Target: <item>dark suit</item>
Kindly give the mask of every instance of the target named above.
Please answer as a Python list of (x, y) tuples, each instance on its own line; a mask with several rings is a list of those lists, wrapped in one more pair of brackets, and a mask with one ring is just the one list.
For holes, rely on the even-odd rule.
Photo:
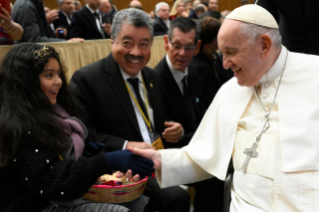
[[(105, 150), (108, 151), (122, 150), (125, 140), (132, 141), (143, 141), (132, 102), (128, 92), (118, 65), (114, 59), (112, 53), (108, 57), (86, 66), (75, 72), (70, 82), (70, 88), (77, 100), (77, 104), (84, 112), (82, 118), (80, 115), (81, 120), (85, 123), (89, 131), (88, 139), (106, 144)], [(144, 195), (151, 197), (151, 208), (155, 210), (174, 211), (184, 211), (189, 210), (189, 195), (184, 190), (177, 186), (164, 189), (160, 189), (155, 179), (149, 178), (147, 187), (152, 191), (145, 189)], [(157, 132), (162, 133), (164, 129), (164, 118), (163, 102), (159, 83), (155, 73), (151, 68), (144, 67), (142, 72), (149, 98), (149, 102), (153, 109), (155, 128)]]
[(67, 38), (70, 38), (70, 25), (67, 20), (67, 18), (63, 13), (61, 10), (57, 13), (59, 14), (59, 18), (54, 21), (53, 22), (54, 28), (56, 29), (60, 27), (63, 28), (67, 29)]
[[(102, 34), (98, 28), (96, 23), (96, 19), (89, 9), (85, 6), (79, 10), (73, 13), (72, 16), (70, 31), (70, 38), (83, 38), (87, 40), (96, 39), (103, 39), (103, 38)], [(106, 23), (106, 18), (104, 13), (101, 13), (102, 19), (102, 23)], [(110, 38), (110, 36), (106, 33), (104, 31), (103, 27), (101, 26), (102, 29), (104, 34), (105, 38)]]
[[(166, 60), (166, 55), (158, 64), (154, 69), (158, 73), (162, 83), (162, 87), (165, 103), (165, 117), (173, 120), (179, 123), (183, 126), (184, 130), (184, 136), (178, 143), (174, 144), (166, 142), (163, 144), (167, 148), (180, 148), (188, 144), (201, 120), (203, 115), (203, 109), (201, 105), (200, 99), (199, 88), (199, 83), (195, 68), (193, 65), (188, 66), (188, 75), (187, 80), (193, 106), (196, 111), (189, 111), (186, 106), (187, 102), (185, 101), (184, 97), (179, 88), (170, 70)], [(193, 115), (189, 115), (192, 113)]]
[(259, 0), (257, 4), (263, 7), (269, 11), (279, 22), (279, 27), (280, 33), (282, 37), (282, 44), (289, 50), (295, 52), (314, 54), (319, 55), (319, 26), (319, 0), (311, 0), (311, 9), (309, 15), (310, 17), (308, 22), (304, 11), (304, 7), (301, 0)]
[[(218, 58), (215, 60), (208, 58), (208, 56), (201, 52), (192, 58), (191, 64), (195, 66), (199, 78), (200, 84), (201, 98), (204, 109), (208, 109), (208, 108), (215, 96), (221, 86), (230, 79), (233, 75), (232, 71), (226, 70), (222, 67), (222, 62)], [(216, 53), (216, 57), (218, 57), (217, 55)]]
[(168, 27), (167, 26), (162, 19), (156, 16), (153, 23), (154, 32), (154, 36), (159, 36), (166, 35), (168, 31)]

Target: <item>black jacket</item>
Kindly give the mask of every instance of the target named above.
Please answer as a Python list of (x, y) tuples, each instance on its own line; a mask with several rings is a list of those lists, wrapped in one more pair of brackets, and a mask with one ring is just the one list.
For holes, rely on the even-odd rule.
[(168, 31), (168, 27), (167, 26), (162, 19), (156, 16), (153, 23), (154, 35), (155, 36), (159, 36), (166, 35)]
[(82, 197), (86, 192), (96, 181), (98, 177), (104, 174), (112, 174), (103, 152), (96, 155), (90, 158), (80, 157), (77, 161), (71, 160), (65, 160), (61, 161), (57, 153), (52, 151), (52, 148), (43, 145), (32, 138), (29, 138), (22, 142), (13, 160), (7, 166), (0, 168), (0, 212), (16, 212), (20, 211), (29, 212), (41, 211), (50, 205), (50, 200), (60, 202), (73, 200)]
[[(98, 141), (105, 144), (107, 151), (122, 150), (125, 140), (132, 141), (143, 141), (142, 137), (132, 102), (128, 92), (118, 65), (114, 59), (112, 53), (109, 56), (82, 68), (75, 72), (70, 82), (70, 88), (74, 95), (77, 103), (83, 113), (79, 118), (84, 122), (88, 129), (89, 133), (87, 140), (91, 140)], [(158, 78), (153, 70), (147, 67), (143, 67), (142, 72), (149, 98), (149, 102), (153, 109), (155, 129), (160, 135), (164, 129), (164, 109), (162, 96)]]
[(54, 21), (53, 24), (55, 29), (59, 28), (59, 27), (67, 29), (67, 39), (71, 38), (70, 37), (70, 25), (67, 20), (67, 18), (63, 13), (61, 10), (57, 13), (59, 14), (59, 18)]
[(202, 118), (203, 114), (203, 109), (200, 97), (199, 82), (195, 67), (191, 65), (188, 66), (188, 86), (190, 93), (194, 110), (195, 111), (189, 111), (188, 107), (183, 95), (180, 90), (170, 70), (166, 60), (166, 55), (158, 64), (154, 69), (159, 75), (162, 85), (162, 89), (164, 98), (165, 106), (165, 118), (170, 119), (181, 124), (184, 129), (184, 135), (179, 142), (174, 144), (166, 142), (164, 145), (168, 148), (180, 148), (188, 144), (196, 130)]
[(282, 37), (282, 44), (290, 51), (302, 53), (306, 53), (319, 55), (319, 26), (319, 1), (315, 0), (311, 1), (310, 17), (310, 21), (308, 22), (304, 11), (304, 7), (301, 0), (258, 0), (257, 4), (263, 7), (269, 11), (275, 18), (279, 23), (279, 27), (280, 33)]
[[(79, 10), (77, 11), (72, 14), (72, 18), (70, 30), (70, 38), (82, 38), (86, 40), (97, 39), (103, 39), (103, 37), (97, 26), (96, 22), (96, 18), (94, 16), (86, 6), (84, 6)], [(106, 18), (104, 13), (101, 13), (102, 19), (102, 23), (106, 23)], [(104, 34), (105, 38), (110, 38), (110, 36), (106, 33), (104, 31), (103, 27), (101, 26), (102, 29)]]

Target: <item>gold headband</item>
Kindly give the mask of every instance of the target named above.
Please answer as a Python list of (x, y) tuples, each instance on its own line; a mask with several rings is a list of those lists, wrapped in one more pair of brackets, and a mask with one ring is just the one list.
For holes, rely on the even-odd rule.
[(55, 55), (59, 55), (58, 54), (53, 47), (52, 47), (48, 45), (45, 46), (41, 49), (40, 50), (36, 50), (34, 53), (35, 57), (35, 65), (33, 65), (37, 68), (41, 63), (45, 61), (50, 57)]

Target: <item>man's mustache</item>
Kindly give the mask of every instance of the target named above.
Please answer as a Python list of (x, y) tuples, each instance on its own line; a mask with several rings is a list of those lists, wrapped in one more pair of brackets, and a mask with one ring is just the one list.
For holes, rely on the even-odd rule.
[(132, 60), (144, 60), (144, 57), (142, 56), (137, 56), (127, 55), (126, 54), (125, 59)]

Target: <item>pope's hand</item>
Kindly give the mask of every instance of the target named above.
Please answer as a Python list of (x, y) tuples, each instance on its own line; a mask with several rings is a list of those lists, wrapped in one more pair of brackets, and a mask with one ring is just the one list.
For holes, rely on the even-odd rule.
[(161, 168), (161, 157), (160, 152), (152, 149), (147, 149), (131, 148), (132, 147), (128, 148), (131, 152), (145, 158), (152, 160), (154, 163), (154, 167), (156, 170), (160, 170)]
[(177, 143), (182, 137), (183, 129), (181, 124), (176, 122), (166, 122), (163, 124), (167, 127), (162, 134), (163, 138), (166, 139), (167, 142), (172, 143)]

